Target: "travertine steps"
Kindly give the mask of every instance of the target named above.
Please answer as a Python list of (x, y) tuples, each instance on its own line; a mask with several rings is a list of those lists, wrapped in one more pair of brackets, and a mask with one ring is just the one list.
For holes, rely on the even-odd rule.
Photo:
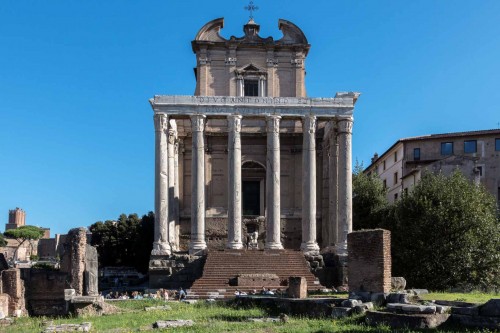
[(263, 251), (241, 250), (225, 250), (223, 251), (209, 251), (204, 268), (202, 277), (196, 281), (188, 292), (188, 297), (193, 298), (217, 298), (234, 297), (234, 293), (236, 289), (249, 292), (255, 289), (259, 291), (263, 287), (271, 289), (285, 289), (288, 287), (281, 285), (270, 285), (250, 287), (234, 286), (229, 286), (229, 281), (234, 278), (239, 274), (277, 274), (281, 281), (286, 281), (291, 276), (302, 276), (306, 278), (308, 285), (308, 289), (314, 290), (323, 288), (316, 277), (310, 271), (302, 252), (298, 251), (284, 250), (267, 250)]

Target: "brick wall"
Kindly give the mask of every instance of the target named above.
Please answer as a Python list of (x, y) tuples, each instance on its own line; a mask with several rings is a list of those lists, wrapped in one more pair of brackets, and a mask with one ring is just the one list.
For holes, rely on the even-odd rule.
[(381, 229), (367, 230), (356, 231), (348, 234), (348, 281), (349, 291), (390, 292), (391, 286), (391, 254), (390, 231)]

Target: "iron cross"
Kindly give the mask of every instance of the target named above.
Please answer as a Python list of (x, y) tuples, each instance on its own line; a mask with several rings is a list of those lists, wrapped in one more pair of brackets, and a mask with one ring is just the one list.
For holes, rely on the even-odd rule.
[(244, 7), (244, 9), (249, 11), (250, 13), (250, 19), (253, 19), (253, 12), (259, 9), (259, 7), (254, 5), (253, 1), (250, 1), (249, 5)]

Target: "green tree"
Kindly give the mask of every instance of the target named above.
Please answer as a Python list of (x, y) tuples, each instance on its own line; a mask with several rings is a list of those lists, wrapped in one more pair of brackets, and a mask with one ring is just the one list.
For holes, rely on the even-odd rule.
[(151, 212), (141, 218), (136, 214), (121, 214), (116, 221), (100, 221), (93, 224), (88, 228), (92, 234), (91, 244), (96, 246), (99, 256), (99, 262), (100, 266), (129, 266), (134, 267), (140, 271), (145, 273), (148, 269), (150, 252), (151, 254), (154, 232), (154, 214)]
[(447, 177), (441, 174), (425, 173), (419, 183), (385, 212), (385, 227), (392, 232), (393, 275), (406, 277), (409, 286), (443, 290), (456, 287), (467, 287), (488, 289), (500, 287), (500, 226), (496, 213), (496, 204), (494, 198), (481, 186), (475, 186), (458, 171)]
[(380, 227), (383, 216), (388, 205), (388, 202), (386, 198), (386, 191), (380, 178), (375, 174), (368, 175), (363, 172), (363, 165), (356, 162), (353, 175), (353, 230), (370, 229)]
[(7, 244), (7, 243), (4, 238), (4, 235), (0, 233), (0, 247), (6, 246)]
[[(16, 239), (19, 243), (15, 251), (14, 256), (17, 260), (17, 254), (19, 249), (26, 241), (30, 242), (42, 238), (44, 234), (44, 230), (36, 226), (27, 225), (21, 226), (15, 229), (10, 229), (5, 231), (4, 234), (7, 237)], [(32, 247), (32, 244), (29, 245)]]

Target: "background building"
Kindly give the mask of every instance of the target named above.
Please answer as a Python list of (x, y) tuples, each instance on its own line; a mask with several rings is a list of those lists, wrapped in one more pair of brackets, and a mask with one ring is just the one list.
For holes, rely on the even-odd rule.
[(402, 192), (412, 187), (420, 178), (423, 170), (438, 171), (448, 174), (457, 169), (470, 179), (481, 184), (500, 202), (500, 129), (486, 130), (427, 135), (400, 139), (379, 157), (376, 153), (372, 160), (371, 165), (366, 168), (364, 172), (378, 174), (387, 189), (387, 199), (391, 202), (398, 199)]

